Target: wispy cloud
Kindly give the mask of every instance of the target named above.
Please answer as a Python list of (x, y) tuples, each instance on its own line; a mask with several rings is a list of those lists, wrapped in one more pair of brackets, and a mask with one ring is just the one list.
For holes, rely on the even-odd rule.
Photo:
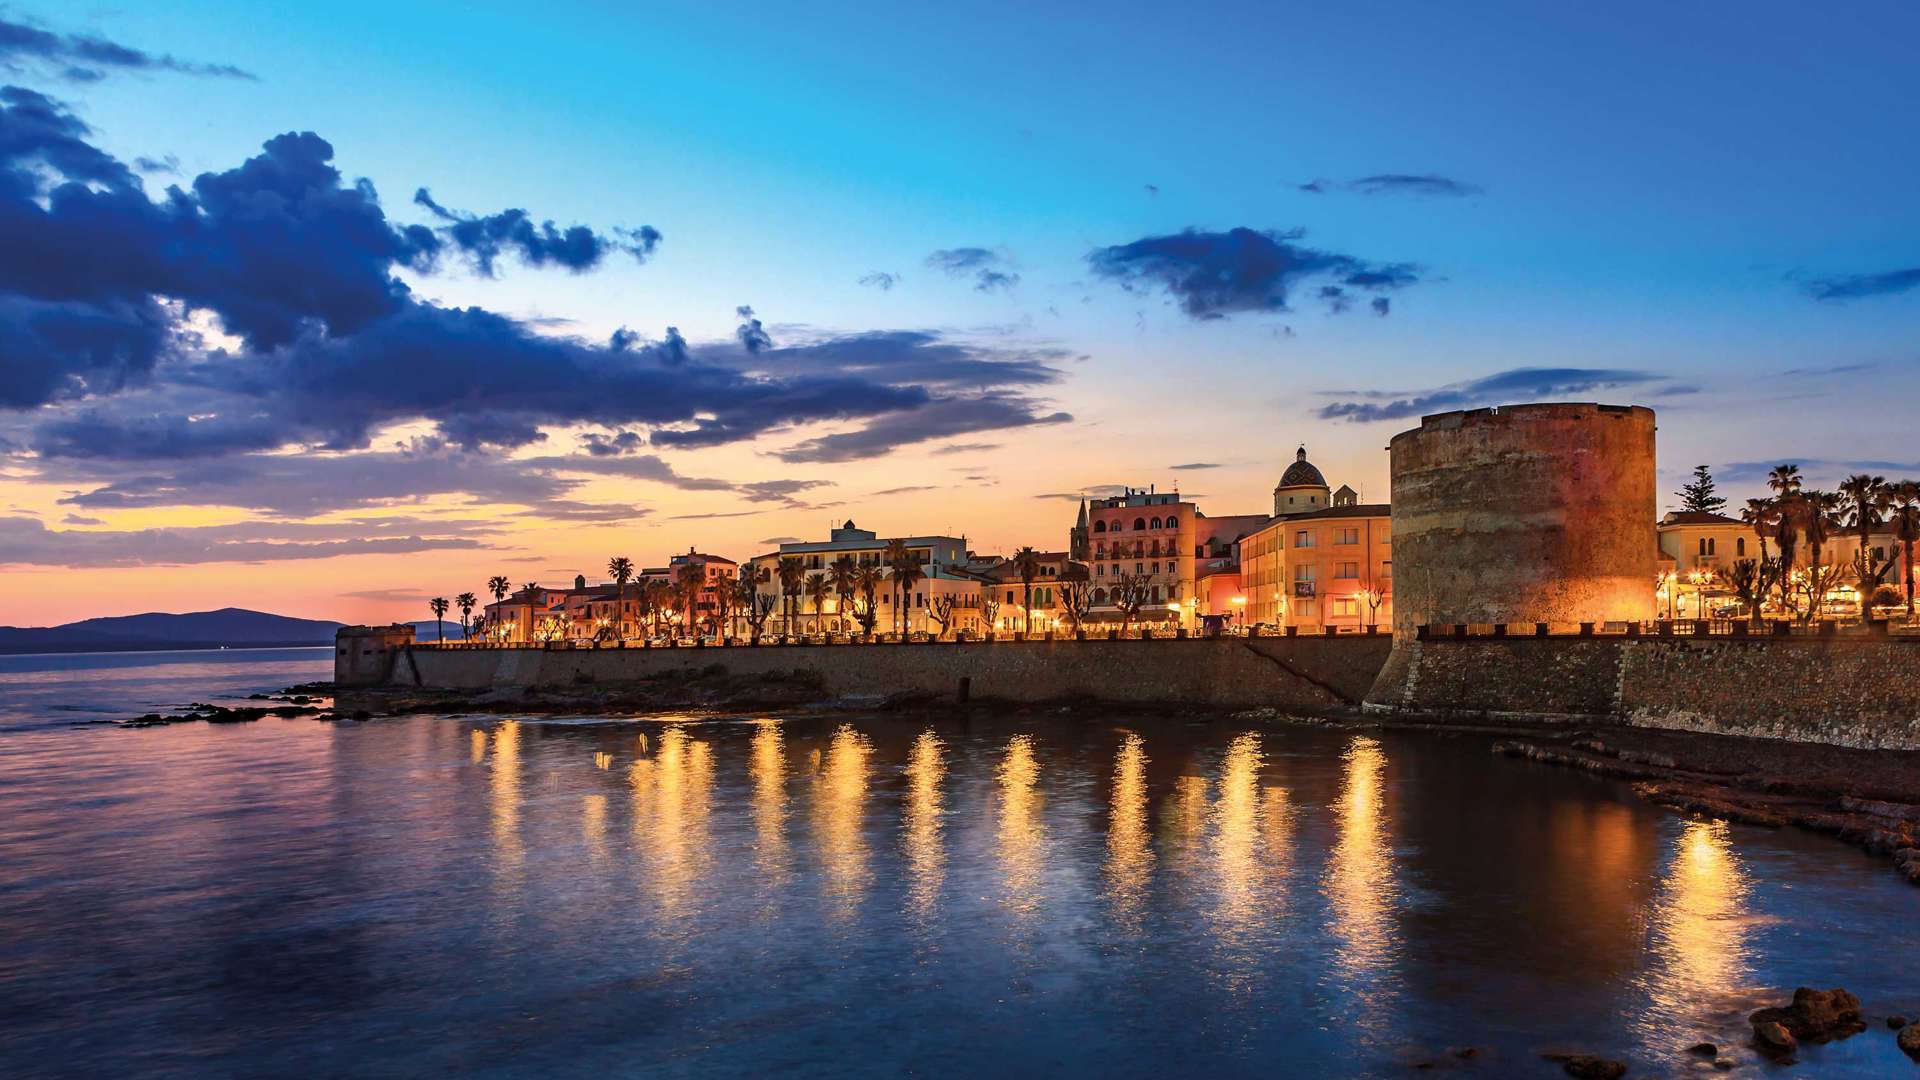
[(97, 82), (109, 72), (153, 72), (256, 80), (256, 75), (232, 65), (188, 61), (131, 47), (96, 35), (60, 33), (0, 18), (0, 67), (33, 63), (47, 67), (62, 77), (77, 83)]
[(1357, 423), (1411, 418), (1439, 412), (1625, 388), (1657, 388), (1661, 394), (1688, 393), (1694, 388), (1672, 385), (1665, 376), (1648, 372), (1617, 369), (1545, 368), (1518, 368), (1455, 384), (1417, 391), (1334, 391), (1331, 396), (1345, 397), (1314, 410), (1321, 419), (1342, 419)]
[(1006, 256), (994, 250), (980, 247), (962, 247), (934, 251), (926, 259), (927, 265), (952, 277), (972, 277), (976, 291), (985, 292), (1010, 289), (1019, 283), (1020, 276), (1009, 268), (1010, 262)]
[(889, 291), (901, 281), (900, 277), (892, 272), (876, 271), (865, 275), (858, 279), (857, 283), (862, 286), (880, 289), (882, 291)]
[(1803, 287), (1805, 292), (1817, 301), (1836, 302), (1901, 294), (1920, 287), (1920, 266), (1881, 272), (1822, 278), (1806, 282)]
[(1365, 195), (1409, 195), (1435, 197), (1463, 197), (1481, 194), (1485, 190), (1482, 186), (1434, 174), (1401, 174), (1390, 173), (1371, 175), (1343, 182), (1318, 179), (1298, 186), (1298, 190), (1313, 194), (1342, 191)]
[(1209, 470), (1223, 467), (1217, 463), (1196, 462), (1192, 463), (1177, 464), (1169, 466), (1170, 470), (1181, 471)]

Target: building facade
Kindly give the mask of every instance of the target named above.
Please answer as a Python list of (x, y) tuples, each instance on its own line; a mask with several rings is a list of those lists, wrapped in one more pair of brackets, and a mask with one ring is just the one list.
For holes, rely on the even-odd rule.
[(1252, 626), (1355, 630), (1391, 620), (1393, 585), (1391, 508), (1388, 504), (1361, 503), (1352, 488), (1344, 485), (1334, 492), (1301, 447), (1274, 490), (1275, 514), (1239, 539), (1239, 589), (1244, 598), (1242, 624)]

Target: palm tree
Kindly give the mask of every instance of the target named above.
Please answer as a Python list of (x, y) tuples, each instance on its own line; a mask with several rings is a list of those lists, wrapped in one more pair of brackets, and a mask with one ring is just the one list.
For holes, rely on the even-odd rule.
[(1789, 497), (1801, 491), (1802, 483), (1798, 466), (1794, 464), (1782, 464), (1771, 470), (1767, 482), (1770, 489), (1779, 497)]
[(1017, 550), (1011, 561), (1023, 585), (1023, 633), (1031, 633), (1032, 597), (1033, 581), (1038, 577), (1041, 569), (1041, 561), (1038, 553), (1030, 546), (1024, 546)]
[(510, 590), (511, 586), (508, 578), (502, 575), (495, 575), (488, 580), (487, 589), (494, 597), (496, 602), (502, 601)]
[[(886, 542), (884, 558), (889, 568), (896, 569), (908, 558), (908, 549), (904, 539), (896, 538)], [(894, 601), (893, 605), (897, 624), (901, 607), (898, 599), (899, 583), (897, 575), (890, 580), (889, 589)]]
[(436, 619), (437, 640), (444, 643), (444, 636), (443, 619), (449, 608), (449, 603), (446, 598), (436, 597), (429, 601), (429, 606)]
[(1872, 531), (1881, 524), (1881, 514), (1892, 504), (1892, 496), (1884, 477), (1861, 473), (1847, 477), (1838, 487), (1844, 505), (1850, 512), (1850, 524), (1858, 531), (1860, 542), (1856, 565), (1860, 579), (1860, 601), (1859, 622), (1864, 625), (1870, 621), (1871, 594), (1876, 591), (1887, 568), (1883, 566), (1878, 574), (1874, 573), (1870, 542)]
[(814, 630), (816, 634), (821, 632), (821, 619), (825, 600), (832, 594), (833, 588), (827, 574), (816, 572), (806, 576), (804, 589), (813, 606), (814, 612)]
[(858, 566), (855, 575), (855, 584), (859, 589), (862, 599), (862, 605), (856, 612), (856, 619), (866, 635), (871, 636), (877, 620), (877, 590), (882, 579), (882, 574), (877, 564), (864, 563)]
[(625, 637), (625, 621), (627, 613), (626, 595), (627, 585), (634, 577), (634, 565), (631, 559), (625, 556), (610, 558), (607, 568), (609, 576), (616, 583), (616, 607), (621, 636)]
[(1773, 527), (1774, 520), (1778, 513), (1778, 507), (1774, 500), (1761, 498), (1749, 498), (1739, 514), (1740, 520), (1755, 532), (1759, 540), (1760, 548), (1760, 558), (1763, 562), (1769, 558), (1767, 543), (1769, 530)]
[(805, 569), (802, 559), (797, 556), (785, 556), (778, 559), (777, 574), (783, 599), (783, 634), (790, 635), (794, 632), (794, 624), (797, 620), (798, 600), (803, 584)]
[(1894, 486), (1894, 499), (1898, 505), (1892, 517), (1895, 539), (1902, 545), (1906, 597), (1907, 619), (1910, 624), (1915, 621), (1915, 581), (1914, 554), (1916, 543), (1920, 541), (1920, 481), (1908, 480)]
[(1791, 620), (1795, 609), (1790, 598), (1790, 586), (1799, 532), (1798, 522), (1803, 513), (1802, 501), (1797, 493), (1782, 494), (1775, 500), (1776, 512), (1774, 517), (1775, 541), (1779, 552), (1776, 578), (1779, 588), (1782, 612)]
[(1829, 527), (1841, 504), (1841, 498), (1838, 493), (1809, 489), (1799, 493), (1803, 509), (1803, 524), (1809, 557), (1807, 584), (1809, 607), (1808, 617), (1815, 620), (1820, 614), (1819, 608), (1836, 571), (1822, 563), (1822, 551), (1830, 536)]
[(842, 554), (831, 563), (828, 572), (835, 593), (839, 601), (839, 617), (844, 632), (847, 615), (851, 610), (853, 597), (857, 582), (857, 567), (852, 555)]
[(649, 578), (643, 584), (641, 594), (641, 606), (643, 614), (650, 616), (652, 633), (657, 636), (660, 630), (662, 621), (674, 608), (672, 593), (674, 588), (666, 581), (656, 578)]
[(902, 560), (893, 563), (891, 578), (902, 599), (895, 609), (900, 625), (899, 632), (903, 638), (909, 629), (908, 617), (913, 587), (926, 578), (921, 559), (917, 552), (908, 552)]
[(455, 602), (460, 608), (462, 615), (461, 621), (463, 636), (463, 641), (470, 639), (469, 626), (471, 619), (471, 614), (478, 601), (476, 596), (471, 592), (464, 592), (455, 597)]
[(676, 582), (687, 614), (686, 623), (696, 636), (700, 636), (696, 625), (696, 606), (699, 595), (704, 589), (705, 581), (705, 572), (704, 565), (690, 561), (682, 564), (676, 574)]

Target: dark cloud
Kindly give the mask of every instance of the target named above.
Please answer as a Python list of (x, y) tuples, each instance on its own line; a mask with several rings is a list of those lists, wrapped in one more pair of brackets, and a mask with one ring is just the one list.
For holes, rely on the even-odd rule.
[(761, 320), (755, 317), (752, 306), (743, 305), (736, 308), (736, 315), (743, 320), (741, 324), (736, 330), (736, 338), (749, 354), (757, 354), (774, 345), (770, 335), (764, 330)]
[(719, 512), (673, 515), (669, 520), (712, 520), (737, 518), (765, 514), (765, 510), (750, 510), (746, 511)]
[(103, 526), (107, 523), (101, 519), (69, 513), (62, 520), (62, 524), (81, 526)]
[(51, 67), (64, 77), (76, 82), (97, 82), (107, 71), (167, 73), (256, 80), (256, 76), (235, 66), (184, 61), (165, 54), (154, 54), (94, 35), (57, 33), (0, 18), (0, 68), (31, 62)]
[(585, 523), (620, 523), (638, 520), (652, 514), (652, 509), (623, 504), (599, 504), (557, 499), (546, 501), (539, 506), (518, 512), (515, 516), (524, 518)]
[(36, 519), (0, 516), (0, 564), (90, 568), (185, 565), (212, 563), (252, 563), (329, 558), (346, 555), (412, 553), (432, 550), (471, 549), (487, 546), (480, 541), (467, 536), (389, 535), (363, 535), (324, 539), (301, 539), (266, 533), (256, 524), (129, 531), (83, 530), (49, 530)]
[(763, 545), (778, 545), (788, 543), (795, 543), (802, 542), (801, 538), (792, 536), (777, 536), (759, 540), (757, 543)]
[(1242, 227), (1221, 233), (1193, 229), (1095, 250), (1086, 257), (1094, 272), (1133, 291), (1148, 292), (1164, 289), (1192, 319), (1216, 319), (1243, 312), (1286, 312), (1291, 291), (1315, 281), (1321, 282), (1317, 295), (1336, 311), (1346, 307), (1349, 288), (1377, 292), (1402, 288), (1419, 282), (1418, 268), (1408, 263), (1373, 263), (1348, 255), (1307, 248), (1296, 243), (1304, 231), (1262, 231)]
[(1336, 190), (1340, 190), (1364, 195), (1386, 195), (1399, 194), (1442, 197), (1463, 197), (1481, 194), (1485, 189), (1481, 186), (1433, 174), (1376, 174), (1345, 182), (1340, 182), (1318, 179), (1298, 186), (1298, 190), (1312, 194), (1321, 194)]
[(644, 445), (645, 439), (636, 432), (623, 430), (611, 435), (596, 433), (589, 433), (578, 436), (583, 448), (589, 455), (598, 457), (615, 456), (636, 452)]
[(515, 252), (529, 266), (557, 265), (577, 273), (598, 267), (610, 251), (623, 251), (642, 262), (655, 251), (662, 235), (649, 225), (634, 229), (615, 229), (606, 237), (581, 224), (558, 230), (550, 220), (535, 224), (525, 209), (510, 209), (486, 216), (451, 210), (434, 201), (427, 187), (417, 189), (413, 202), (449, 224), (438, 230), (453, 247), (467, 255), (481, 274), (494, 277), (496, 261), (507, 251)]
[(766, 349), (736, 361), (745, 370), (780, 376), (837, 374), (892, 384), (904, 383), (948, 389), (1042, 385), (1059, 382), (1062, 372), (1054, 365), (1074, 357), (1071, 351), (1049, 347), (1023, 348), (1007, 345), (984, 347), (921, 330), (884, 330), (833, 336), (819, 341)]
[(952, 277), (973, 277), (975, 291), (987, 292), (1010, 289), (1019, 283), (1019, 274), (1001, 268), (1009, 265), (1008, 260), (998, 252), (980, 246), (935, 250), (925, 260), (927, 265)]
[(1603, 390), (1658, 387), (1661, 393), (1688, 392), (1688, 387), (1660, 387), (1667, 377), (1652, 373), (1622, 369), (1519, 368), (1464, 382), (1427, 390), (1402, 392), (1335, 392), (1358, 400), (1335, 401), (1316, 410), (1318, 418), (1366, 422), (1412, 418), (1439, 412), (1577, 395)]
[(860, 277), (857, 283), (862, 286), (878, 288), (883, 291), (889, 291), (901, 280), (899, 276), (890, 272), (876, 271)]
[(869, 497), (880, 497), (893, 496), (926, 491), (938, 490), (937, 486), (931, 485), (912, 485), (889, 488), (870, 493)]
[(1391, 313), (1391, 298), (1382, 296), (1371, 298), (1370, 307), (1377, 316), (1385, 317)]
[(1154, 184), (1148, 183), (1144, 185), (1144, 191), (1151, 197), (1159, 196), (1161, 188)]
[(1803, 286), (1808, 295), (1817, 301), (1837, 302), (1903, 293), (1920, 287), (1920, 266), (1878, 273), (1851, 275), (1819, 279), (1808, 282)]
[(816, 437), (776, 452), (778, 458), (787, 462), (842, 462), (878, 456), (902, 446), (963, 434), (1071, 422), (1072, 416), (1065, 412), (1041, 413), (1028, 398), (1017, 394), (989, 393), (967, 397), (937, 398), (916, 409), (888, 414), (871, 421), (858, 430)]
[(1170, 470), (1181, 471), (1208, 470), (1223, 467), (1216, 463), (1197, 462), (1199, 463), (1193, 463), (1177, 464), (1169, 466)]
[(933, 454), (942, 456), (975, 453), (981, 453), (999, 449), (1002, 444), (977, 442), (951, 444), (929, 451)]
[(179, 160), (175, 155), (169, 154), (160, 158), (138, 157), (134, 158), (134, 166), (139, 172), (147, 174), (177, 174), (179, 170)]
[(1104, 484), (1102, 485), (1092, 485), (1077, 492), (1060, 492), (1036, 494), (1035, 499), (1070, 501), (1078, 501), (1084, 499), (1096, 499), (1124, 494), (1127, 489), (1125, 485)]

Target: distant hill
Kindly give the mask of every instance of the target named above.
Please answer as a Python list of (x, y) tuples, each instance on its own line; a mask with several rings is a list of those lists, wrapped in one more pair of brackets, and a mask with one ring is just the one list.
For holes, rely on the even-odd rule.
[(429, 642), (439, 640), (439, 634), (444, 631), (445, 639), (451, 641), (459, 641), (464, 639), (463, 629), (460, 625), (459, 612), (450, 612), (450, 617), (440, 623), (437, 629), (435, 619), (411, 620), (416, 630), (415, 640)]
[(155, 613), (90, 619), (52, 627), (0, 627), (0, 653), (149, 650), (195, 648), (330, 645), (340, 624), (330, 621), (301, 619), (236, 608), (192, 613)]

